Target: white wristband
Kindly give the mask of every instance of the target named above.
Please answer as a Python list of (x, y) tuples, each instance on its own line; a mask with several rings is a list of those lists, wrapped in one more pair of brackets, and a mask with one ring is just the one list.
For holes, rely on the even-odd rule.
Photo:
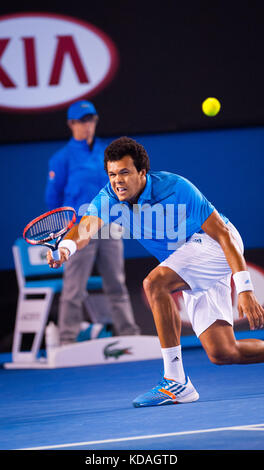
[(75, 253), (77, 249), (77, 245), (76, 244), (73, 240), (68, 239), (64, 239), (66, 240), (63, 240), (59, 243), (58, 248), (67, 248), (69, 251), (69, 256), (71, 256)]
[(234, 274), (233, 277), (236, 288), (237, 294), (238, 294), (241, 292), (248, 291), (252, 291), (254, 290), (250, 275), (251, 274), (247, 271), (241, 271)]

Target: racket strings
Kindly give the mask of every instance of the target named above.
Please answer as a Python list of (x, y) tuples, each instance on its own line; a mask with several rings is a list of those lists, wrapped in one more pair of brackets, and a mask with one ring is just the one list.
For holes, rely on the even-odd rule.
[(53, 238), (56, 238), (56, 234), (62, 230), (67, 228), (68, 224), (72, 221), (72, 217), (73, 215), (72, 211), (63, 211), (57, 212), (52, 213), (41, 219), (35, 222), (32, 226), (28, 228), (26, 235), (27, 238), (36, 240), (40, 240), (44, 239), (52, 234), (53, 234)]

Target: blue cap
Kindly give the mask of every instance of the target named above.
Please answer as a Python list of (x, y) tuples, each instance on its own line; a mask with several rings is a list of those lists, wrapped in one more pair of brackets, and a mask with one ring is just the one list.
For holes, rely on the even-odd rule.
[(72, 104), (68, 109), (67, 116), (69, 120), (74, 119), (74, 120), (78, 120), (82, 118), (84, 116), (88, 114), (93, 115), (97, 115), (97, 112), (94, 106), (91, 102), (83, 100), (84, 101), (78, 101)]

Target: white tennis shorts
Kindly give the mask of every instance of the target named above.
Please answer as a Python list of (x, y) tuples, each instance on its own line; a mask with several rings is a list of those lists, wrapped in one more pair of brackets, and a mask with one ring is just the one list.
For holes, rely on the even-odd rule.
[[(233, 326), (233, 314), (231, 294), (231, 270), (221, 247), (218, 243), (205, 233), (195, 233), (187, 242), (174, 252), (165, 260), (160, 264), (173, 270), (190, 286), (191, 290), (182, 292), (187, 312), (194, 331), (197, 337), (217, 320), (224, 320)], [(237, 242), (239, 249), (243, 254), (244, 248), (240, 234), (230, 221), (227, 225)]]

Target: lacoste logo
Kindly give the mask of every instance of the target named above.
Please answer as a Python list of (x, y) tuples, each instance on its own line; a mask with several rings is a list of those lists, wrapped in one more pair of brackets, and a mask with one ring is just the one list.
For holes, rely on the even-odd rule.
[(112, 348), (113, 346), (118, 344), (118, 341), (117, 341), (107, 345), (104, 349), (104, 355), (105, 359), (107, 359), (111, 357), (113, 357), (116, 359), (117, 359), (121, 356), (127, 354), (131, 354), (133, 353), (129, 350), (132, 348), (121, 348), (123, 349), (116, 348)]

